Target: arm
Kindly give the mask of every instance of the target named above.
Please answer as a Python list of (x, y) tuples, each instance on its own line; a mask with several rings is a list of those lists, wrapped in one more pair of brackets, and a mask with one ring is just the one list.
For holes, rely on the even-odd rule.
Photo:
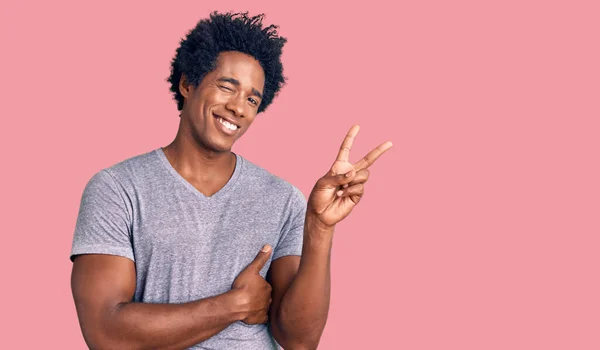
[(106, 255), (81, 255), (76, 258), (73, 267), (71, 285), (82, 333), (88, 346), (93, 349), (181, 349), (190, 347), (216, 334), (235, 321), (243, 321), (250, 324), (264, 323), (269, 305), (271, 288), (258, 273), (270, 255), (270, 251), (260, 252), (257, 257), (235, 280), (231, 291), (216, 296), (182, 304), (152, 304), (131, 302), (135, 291), (135, 269), (133, 261), (122, 257)]
[(131, 260), (121, 257), (105, 255), (82, 255), (75, 259), (72, 275), (72, 290), (83, 336), (88, 346), (93, 349), (136, 349), (155, 348), (176, 349), (189, 347), (216, 334), (232, 323), (245, 317), (245, 311), (238, 295), (233, 291), (213, 297), (183, 304), (148, 304), (131, 302), (135, 289), (135, 271), (134, 264)]
[(368, 168), (380, 156), (392, 146), (391, 141), (380, 145), (355, 164), (349, 163), (348, 158), (354, 138), (358, 132), (358, 126), (354, 126), (348, 133), (341, 146), (337, 158), (329, 172), (317, 181), (309, 197), (305, 220), (302, 258), (292, 257), (280, 258), (272, 263), (270, 274), (273, 291), (273, 302), (271, 310), (271, 326), (274, 337), (285, 349), (316, 349), (318, 345), (327, 320), (330, 297), (330, 258), (335, 225), (349, 215), (364, 194), (364, 186), (369, 176)]
[(324, 227), (307, 217), (305, 228), (302, 258), (295, 256), (286, 256), (272, 262), (270, 270), (270, 279), (273, 289), (273, 300), (271, 308), (271, 329), (276, 340), (286, 349), (316, 349), (318, 345), (326, 323), (328, 314), (330, 297), (330, 259), (333, 229)]

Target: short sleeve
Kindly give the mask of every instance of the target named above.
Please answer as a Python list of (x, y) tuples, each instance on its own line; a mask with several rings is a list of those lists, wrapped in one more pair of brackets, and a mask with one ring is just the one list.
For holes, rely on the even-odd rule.
[(285, 223), (284, 223), (279, 241), (274, 250), (272, 261), (284, 256), (301, 256), (302, 252), (303, 239), (304, 235), (304, 225), (306, 210), (306, 199), (301, 191), (295, 187), (292, 186), (292, 193), (290, 197)]
[(133, 251), (131, 237), (131, 215), (127, 208), (123, 191), (114, 179), (106, 170), (102, 170), (93, 176), (87, 184), (82, 196), (72, 244), (70, 259), (73, 261), (76, 255), (87, 254), (104, 254), (122, 256), (135, 261)]

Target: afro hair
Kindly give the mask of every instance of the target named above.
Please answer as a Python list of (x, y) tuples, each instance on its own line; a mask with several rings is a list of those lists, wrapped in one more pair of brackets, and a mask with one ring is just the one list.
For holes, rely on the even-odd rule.
[(281, 59), (282, 49), (287, 39), (278, 35), (276, 25), (271, 25), (263, 28), (264, 13), (250, 18), (247, 13), (230, 13), (220, 14), (214, 11), (207, 19), (200, 20), (194, 28), (182, 39), (171, 64), (171, 74), (167, 80), (171, 85), (170, 89), (177, 103), (178, 111), (183, 109), (184, 99), (179, 90), (179, 85), (182, 74), (186, 76), (188, 82), (197, 87), (207, 73), (216, 68), (217, 59), (220, 53), (226, 51), (235, 51), (247, 54), (255, 58), (263, 68), (265, 76), (265, 82), (262, 100), (257, 113), (264, 111), (272, 102), (274, 98), (285, 83)]

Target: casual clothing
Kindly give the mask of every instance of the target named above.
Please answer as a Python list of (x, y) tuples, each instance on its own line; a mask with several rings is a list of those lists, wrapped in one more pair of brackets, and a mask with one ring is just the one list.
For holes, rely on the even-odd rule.
[[(122, 256), (134, 260), (136, 268), (136, 288), (133, 301), (149, 303), (183, 303), (217, 295), (229, 291), (235, 278), (255, 257), (263, 245), (270, 244), (273, 248), (272, 256), (261, 271), (263, 278), (273, 260), (284, 256), (301, 255), (306, 199), (299, 189), (236, 154), (236, 165), (232, 176), (223, 188), (210, 197), (205, 196), (184, 179), (170, 164), (161, 148), (132, 158), (96, 173), (84, 189), (72, 246), (71, 259), (80, 254), (105, 254)], [(248, 325), (237, 321), (218, 334), (197, 345), (191, 349), (276, 349), (276, 344), (266, 325)]]

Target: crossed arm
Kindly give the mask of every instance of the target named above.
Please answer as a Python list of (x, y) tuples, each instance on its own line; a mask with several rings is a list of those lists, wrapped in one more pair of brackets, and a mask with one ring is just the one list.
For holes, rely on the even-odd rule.
[(243, 319), (248, 313), (248, 307), (237, 291), (232, 291), (213, 297), (183, 304), (132, 303), (136, 283), (134, 262), (126, 258), (106, 255), (81, 255), (75, 259), (73, 267), (71, 285), (80, 324), (85, 341), (91, 349), (181, 349), (189, 347), (216, 334), (235, 321)]

